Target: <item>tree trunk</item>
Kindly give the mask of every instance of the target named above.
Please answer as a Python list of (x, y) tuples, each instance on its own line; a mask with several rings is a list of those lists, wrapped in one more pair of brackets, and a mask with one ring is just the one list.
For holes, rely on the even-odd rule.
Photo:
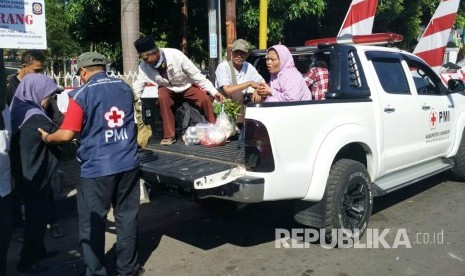
[(122, 43), (123, 63), (123, 68), (124, 72), (135, 72), (138, 67), (138, 55), (133, 43), (139, 38), (139, 0), (121, 0), (121, 39)]

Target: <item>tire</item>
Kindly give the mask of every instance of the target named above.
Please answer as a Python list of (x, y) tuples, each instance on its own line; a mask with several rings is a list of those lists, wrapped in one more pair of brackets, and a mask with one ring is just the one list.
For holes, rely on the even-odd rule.
[(336, 237), (332, 231), (337, 230), (336, 234), (341, 234), (352, 239), (361, 237), (367, 226), (372, 211), (373, 201), (370, 177), (364, 165), (359, 162), (348, 159), (341, 159), (332, 165), (327, 182), (326, 221), (325, 232), (327, 240), (332, 240)]
[(453, 159), (455, 164), (454, 166), (451, 170), (453, 178), (459, 181), (465, 181), (465, 130), (464, 132), (456, 155)]

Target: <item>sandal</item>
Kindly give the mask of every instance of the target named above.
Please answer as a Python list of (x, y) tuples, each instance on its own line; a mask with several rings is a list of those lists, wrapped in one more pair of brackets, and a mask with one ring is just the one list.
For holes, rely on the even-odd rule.
[(170, 145), (175, 143), (176, 141), (176, 139), (174, 138), (165, 138), (161, 140), (160, 145)]

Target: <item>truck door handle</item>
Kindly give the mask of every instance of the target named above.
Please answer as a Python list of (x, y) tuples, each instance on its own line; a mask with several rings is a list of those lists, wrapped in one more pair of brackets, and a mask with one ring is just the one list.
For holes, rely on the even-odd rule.
[(384, 107), (384, 112), (389, 113), (391, 113), (395, 111), (395, 108), (390, 107), (386, 107), (385, 109)]
[(430, 106), (422, 106), (422, 109), (425, 110), (429, 110), (430, 108)]

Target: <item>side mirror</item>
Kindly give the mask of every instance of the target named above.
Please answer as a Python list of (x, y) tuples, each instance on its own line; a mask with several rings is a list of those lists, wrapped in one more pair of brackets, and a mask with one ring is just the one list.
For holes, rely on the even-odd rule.
[(450, 93), (465, 92), (465, 86), (463, 81), (458, 79), (452, 79), (448, 80), (448, 88)]

